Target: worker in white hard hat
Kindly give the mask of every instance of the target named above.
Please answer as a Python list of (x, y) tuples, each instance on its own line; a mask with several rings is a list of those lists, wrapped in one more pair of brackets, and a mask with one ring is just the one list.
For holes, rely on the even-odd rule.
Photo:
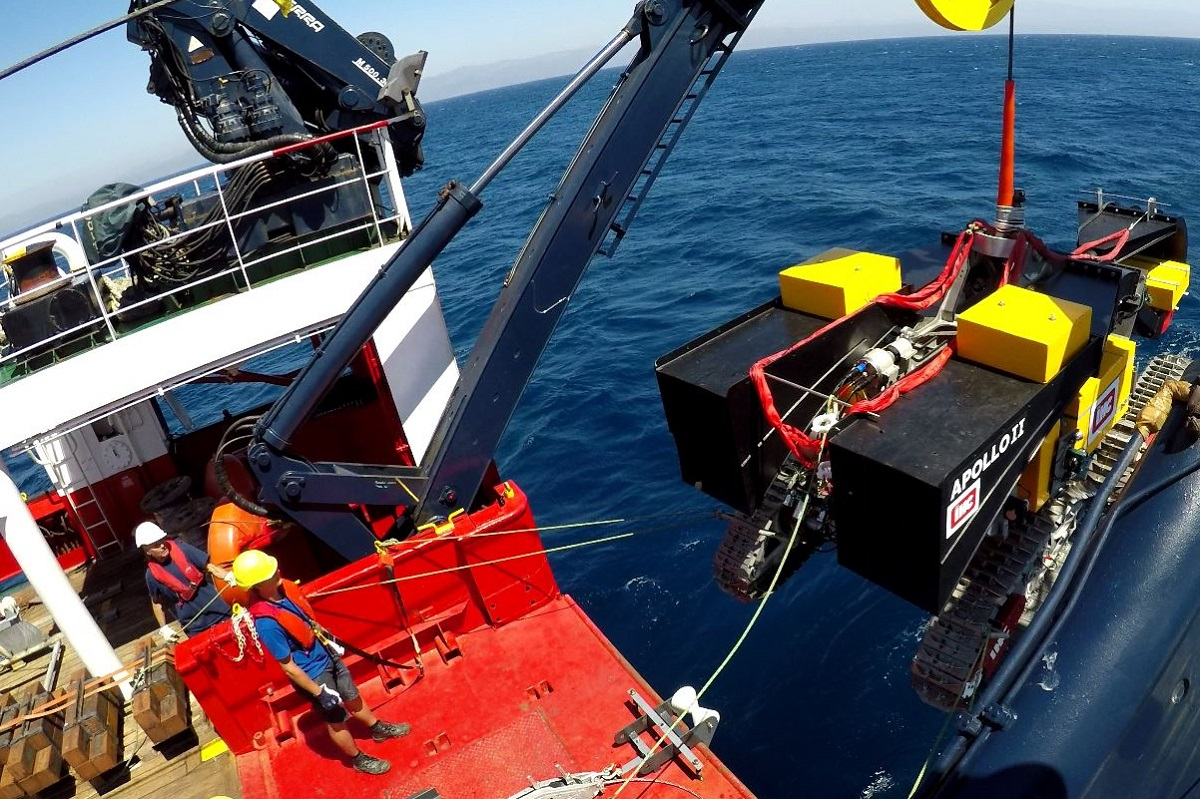
[(313, 609), (297, 585), (280, 577), (276, 558), (259, 550), (248, 550), (238, 555), (231, 566), (237, 585), (250, 593), (249, 612), (253, 618), (259, 639), (297, 688), (311, 698), (314, 709), (326, 722), (332, 741), (347, 757), (354, 770), (373, 775), (385, 774), (392, 767), (388, 761), (362, 751), (346, 724), (351, 715), (367, 728), (375, 742), (402, 737), (410, 733), (410, 724), (382, 721), (363, 701), (348, 669), (339, 656), (339, 649), (315, 620)]
[[(231, 608), (218, 594), (213, 582), (208, 576), (234, 584), (233, 572), (210, 562), (206, 553), (184, 542), (172, 540), (157, 523), (146, 521), (135, 527), (135, 543), (143, 552), (147, 565), (145, 577), (153, 614), (160, 626), (160, 635), (168, 642), (177, 640), (184, 634), (196, 634), (229, 618)], [(168, 611), (179, 621), (182, 631), (177, 631), (169, 626)]]

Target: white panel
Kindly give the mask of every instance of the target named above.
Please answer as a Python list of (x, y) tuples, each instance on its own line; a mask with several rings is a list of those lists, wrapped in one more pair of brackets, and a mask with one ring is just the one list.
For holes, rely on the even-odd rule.
[(432, 274), (428, 269), (418, 283), (392, 311), (377, 331), (373, 339), (379, 354), (397, 412), (417, 463), (422, 459), (458, 378), (458, 370)]
[(132, 446), (139, 464), (147, 463), (168, 453), (166, 434), (159, 422), (158, 417), (151, 406), (154, 400), (148, 399), (132, 407), (120, 411), (114, 415), (118, 427), (127, 435)]

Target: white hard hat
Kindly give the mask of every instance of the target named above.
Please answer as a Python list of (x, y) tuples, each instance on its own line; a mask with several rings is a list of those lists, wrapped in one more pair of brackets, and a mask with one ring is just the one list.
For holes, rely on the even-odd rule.
[(147, 546), (167, 538), (165, 531), (160, 526), (153, 522), (147, 521), (139, 524), (135, 529), (135, 544), (139, 547)]

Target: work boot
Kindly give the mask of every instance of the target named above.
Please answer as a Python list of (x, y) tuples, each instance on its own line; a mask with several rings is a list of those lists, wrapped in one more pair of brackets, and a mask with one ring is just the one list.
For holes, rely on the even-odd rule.
[(377, 742), (381, 742), (393, 738), (397, 738), (405, 736), (411, 732), (411, 726), (407, 723), (399, 723), (399, 724), (377, 720), (369, 729), (372, 734), (373, 740)]
[(381, 775), (386, 773), (391, 769), (391, 764), (386, 760), (369, 755), (361, 751), (353, 758), (353, 768), (357, 771), (367, 774), (376, 775)]

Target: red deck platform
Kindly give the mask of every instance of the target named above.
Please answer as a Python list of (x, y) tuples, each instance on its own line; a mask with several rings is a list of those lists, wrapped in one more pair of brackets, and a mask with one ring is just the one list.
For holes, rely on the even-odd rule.
[[(335, 796), (404, 799), (432, 787), (445, 799), (503, 799), (529, 786), (529, 779), (544, 780), (558, 775), (558, 767), (568, 772), (599, 771), (611, 765), (625, 765), (637, 755), (631, 745), (613, 746), (613, 734), (636, 718), (626, 701), (631, 687), (656, 704), (658, 699), (569, 597), (562, 597), (501, 629), (482, 629), (457, 638), (462, 654), (444, 663), (438, 656), (426, 657), (425, 677), (399, 692), (387, 693), (376, 678), (362, 685), (364, 699), (382, 719), (412, 722), (414, 732), (405, 738), (376, 745), (364, 728), (353, 728), (364, 750), (392, 761), (394, 770), (383, 777), (360, 776), (341, 763), (319, 720), (306, 713), (299, 720), (296, 738), (238, 756), (238, 767), (246, 799)], [(645, 781), (632, 782), (623, 794), (629, 797), (687, 796), (670, 782), (702, 797), (749, 797), (749, 791), (703, 748), (696, 750), (704, 765), (702, 782), (675, 760)]]
[[(628, 691), (632, 688), (653, 705), (661, 701), (572, 600), (558, 591), (523, 494), (507, 483), (498, 489), (496, 505), (456, 519), (452, 529), (428, 532), (390, 548), (394, 566), (389, 573), (385, 559), (367, 558), (304, 585), (319, 618), (336, 635), (357, 647), (404, 665), (390, 668), (350, 654), (344, 658), (370, 707), (383, 719), (411, 723), (412, 735), (376, 745), (365, 729), (350, 724), (365, 751), (391, 760), (394, 769), (383, 778), (356, 774), (341, 761), (321, 722), (272, 660), (253, 651), (235, 663), (238, 648), (228, 625), (221, 625), (177, 647), (176, 666), (223, 738), (236, 755), (245, 799), (290, 799), (294, 797), (373, 797), (405, 799), (432, 787), (442, 799), (505, 799), (538, 781), (556, 778), (561, 772), (598, 772), (628, 764), (638, 756), (631, 743), (614, 744), (615, 733), (638, 718)], [(751, 797), (750, 792), (703, 747), (697, 747), (703, 780), (678, 758), (624, 790), (626, 797)], [(418, 669), (412, 640), (416, 636), (424, 671)]]

